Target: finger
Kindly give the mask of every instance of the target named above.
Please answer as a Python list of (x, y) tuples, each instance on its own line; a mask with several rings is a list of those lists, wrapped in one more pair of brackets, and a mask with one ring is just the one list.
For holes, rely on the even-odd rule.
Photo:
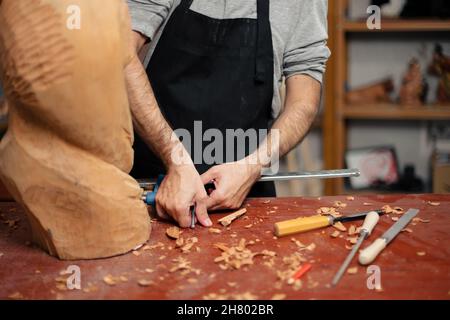
[(178, 223), (180, 227), (185, 228), (189, 228), (191, 225), (191, 220), (192, 218), (190, 212), (189, 207), (185, 207), (183, 208), (176, 208), (173, 212), (175, 219)]
[(206, 227), (210, 227), (212, 226), (212, 222), (209, 217), (208, 215), (206, 203), (207, 197), (196, 202), (196, 215), (198, 220), (202, 225)]
[(200, 177), (201, 179), (203, 184), (205, 185), (213, 181), (214, 180), (219, 178), (218, 174), (214, 168), (214, 167), (203, 173)]
[(156, 204), (156, 208), (155, 206), (156, 212), (158, 217), (165, 220), (170, 220), (171, 218), (164, 209), (162, 205), (161, 206), (157, 200)]

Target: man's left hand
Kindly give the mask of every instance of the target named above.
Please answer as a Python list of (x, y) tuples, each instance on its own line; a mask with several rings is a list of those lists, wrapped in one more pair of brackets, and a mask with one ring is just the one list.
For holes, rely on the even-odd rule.
[(212, 182), (214, 182), (216, 188), (210, 195), (206, 202), (208, 210), (213, 210), (236, 209), (240, 208), (255, 182), (258, 181), (261, 175), (261, 166), (256, 164), (252, 164), (245, 160), (219, 165), (213, 167), (202, 175), (201, 176), (202, 182), (205, 184)]

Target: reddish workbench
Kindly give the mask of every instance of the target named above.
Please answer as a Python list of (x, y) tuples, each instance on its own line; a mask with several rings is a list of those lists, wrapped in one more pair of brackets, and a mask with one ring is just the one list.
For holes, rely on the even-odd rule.
[[(59, 261), (30, 244), (30, 229), (20, 207), (13, 203), (0, 203), (1, 218), (3, 222), (20, 218), (15, 227), (0, 222), (0, 300), (10, 297), (28, 299), (202, 299), (210, 294), (225, 295), (244, 294), (260, 299), (270, 299), (276, 294), (282, 294), (289, 299), (450, 299), (450, 195), (372, 195), (368, 196), (356, 196), (352, 202), (343, 197), (299, 198), (253, 199), (246, 201), (247, 217), (234, 222), (229, 230), (218, 225), (217, 220), (225, 214), (212, 214), (215, 227), (224, 230), (219, 234), (214, 234), (201, 227), (184, 231), (183, 237), (198, 237), (197, 249), (183, 254), (165, 234), (168, 223), (156, 221), (152, 224), (153, 230), (148, 244), (152, 249), (139, 251), (139, 255), (131, 253), (114, 258), (90, 261)], [(329, 287), (331, 279), (348, 252), (345, 238), (330, 238), (333, 228), (296, 235), (295, 239), (307, 245), (314, 243), (317, 247), (312, 251), (302, 251), (313, 267), (302, 279), (303, 285), (299, 291), (286, 283), (278, 284), (276, 270), (283, 270), (283, 258), (299, 250), (292, 237), (275, 239), (272, 232), (274, 222), (314, 214), (319, 207), (332, 206), (337, 199), (348, 204), (341, 212), (347, 214), (381, 208), (385, 204), (405, 208), (417, 208), (421, 210), (418, 217), (432, 221), (408, 226), (413, 232), (402, 232), (373, 263), (380, 267), (382, 290), (371, 290), (367, 288), (366, 268), (359, 265), (357, 274), (345, 274), (337, 288)], [(263, 257), (254, 257), (254, 264), (239, 270), (221, 270), (213, 260), (221, 254), (213, 243), (237, 244), (243, 238), (256, 243), (249, 247), (253, 251), (271, 250), (277, 253), (273, 268), (268, 267)], [(72, 264), (81, 267), (82, 290), (63, 290), (57, 279), (62, 271)], [(169, 269), (174, 265), (173, 260), (180, 256), (190, 261), (193, 268), (201, 270), (199, 274), (183, 275), (179, 272), (170, 273)], [(383, 216), (371, 237), (361, 247), (365, 247), (394, 223), (391, 216)], [(123, 278), (114, 286), (106, 284), (103, 279), (108, 275)], [(139, 280), (151, 281), (149, 286), (143, 287), (138, 284)], [(358, 266), (355, 258), (350, 267)], [(159, 242), (165, 246), (153, 248)], [(428, 201), (440, 203), (432, 206)]]

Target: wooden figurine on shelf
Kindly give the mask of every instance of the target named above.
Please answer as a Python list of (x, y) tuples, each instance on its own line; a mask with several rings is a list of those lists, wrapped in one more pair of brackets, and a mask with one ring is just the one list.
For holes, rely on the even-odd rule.
[(390, 93), (393, 91), (394, 87), (392, 79), (387, 79), (376, 83), (353, 90), (349, 91), (346, 96), (347, 103), (351, 105), (389, 103), (391, 102)]
[[(34, 242), (51, 254), (62, 259), (86, 259), (108, 257), (128, 252), (148, 241), (150, 233), (150, 220), (147, 209), (141, 198), (142, 191), (138, 183), (128, 175), (133, 163), (133, 131), (124, 74), (125, 67), (131, 61), (130, 24), (126, 4), (121, 0), (0, 0), (0, 75), (9, 107), (9, 128), (0, 145), (0, 177), (9, 191), (24, 208), (31, 228)], [(82, 14), (81, 28), (69, 28), (67, 9), (76, 5)]]
[(450, 57), (443, 54), (443, 49), (441, 45), (436, 45), (433, 60), (429, 67), (429, 73), (440, 77), (438, 88), (437, 97), (437, 103), (440, 104), (446, 105), (450, 103)]
[(401, 88), (400, 93), (400, 104), (404, 107), (416, 107), (424, 105), (424, 92), (426, 91), (420, 65), (417, 59), (412, 59), (409, 64), (408, 70), (403, 79)]

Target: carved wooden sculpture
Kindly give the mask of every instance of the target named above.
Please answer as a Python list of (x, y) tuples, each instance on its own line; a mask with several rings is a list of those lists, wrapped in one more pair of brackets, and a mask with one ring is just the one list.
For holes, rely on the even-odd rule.
[(438, 104), (448, 105), (450, 101), (450, 56), (444, 56), (442, 45), (436, 45), (435, 51), (433, 56), (433, 60), (429, 67), (429, 72), (434, 75), (440, 77), (439, 83), (437, 91), (437, 100)]
[(416, 59), (414, 59), (409, 63), (409, 67), (403, 79), (402, 86), (400, 92), (400, 104), (404, 107), (415, 107), (423, 105), (423, 98), (425, 87), (420, 65)]
[(360, 105), (369, 104), (386, 103), (391, 102), (390, 93), (393, 91), (394, 87), (392, 79), (386, 79), (386, 80), (356, 89), (348, 92), (346, 96), (348, 104)]
[[(124, 68), (131, 58), (129, 42), (130, 25), (126, 4), (121, 0), (0, 0), (0, 74), (10, 109), (8, 131), (0, 145), (0, 177), (16, 200), (24, 206), (32, 229), (34, 241), (51, 254), (63, 259), (85, 259), (106, 257), (125, 253), (147, 241), (150, 233), (150, 221), (146, 207), (140, 199), (142, 189), (127, 173), (131, 170), (133, 158), (132, 144), (133, 133), (124, 77)], [(81, 10), (80, 30), (68, 28), (68, 8), (75, 5)]]

